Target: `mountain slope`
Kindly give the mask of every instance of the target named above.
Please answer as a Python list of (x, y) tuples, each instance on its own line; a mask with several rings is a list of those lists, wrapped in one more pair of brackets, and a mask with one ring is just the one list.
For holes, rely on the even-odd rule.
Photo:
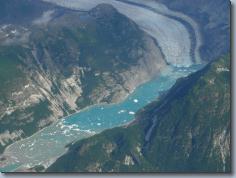
[(74, 143), (70, 146), (69, 151), (55, 162), (47, 171), (52, 172), (56, 171), (61, 172), (231, 172), (230, 145), (230, 63), (229, 55), (209, 64), (206, 68), (184, 79), (180, 79), (170, 91), (161, 97), (158, 101), (154, 102), (143, 109), (136, 115), (136, 121), (128, 126), (121, 128), (115, 128), (104, 132), (100, 134), (84, 140)]
[[(32, 0), (25, 0), (19, 1), (12, 0), (8, 1), (0, 1), (5, 10), (1, 11), (0, 24), (0, 81), (1, 85), (0, 92), (0, 154), (10, 144), (18, 140), (29, 136), (60, 118), (66, 116), (92, 104), (103, 103), (118, 102), (128, 95), (134, 88), (158, 74), (166, 65), (159, 49), (155, 44), (152, 38), (147, 35), (137, 27), (137, 25), (124, 16), (111, 6), (102, 4), (87, 12), (80, 12), (67, 9)], [(14, 13), (8, 13), (9, 6)]]

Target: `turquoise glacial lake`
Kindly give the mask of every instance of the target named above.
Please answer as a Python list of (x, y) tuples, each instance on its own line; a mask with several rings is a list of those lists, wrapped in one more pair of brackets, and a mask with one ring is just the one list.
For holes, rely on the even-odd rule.
[(66, 145), (73, 142), (93, 135), (101, 132), (104, 130), (124, 125), (134, 120), (136, 112), (140, 109), (158, 98), (162, 92), (165, 92), (173, 86), (178, 78), (187, 76), (203, 67), (202, 65), (195, 65), (187, 68), (183, 68), (169, 69), (156, 78), (136, 88), (134, 92), (127, 97), (123, 102), (116, 104), (109, 104), (92, 106), (79, 112), (60, 120), (57, 122), (36, 133), (30, 137), (17, 142), (9, 146), (4, 153), (4, 157), (8, 158), (1, 163), (0, 168), (0, 172), (17, 171), (33, 167), (37, 165), (43, 165), (47, 167), (51, 164), (61, 155), (67, 151)]

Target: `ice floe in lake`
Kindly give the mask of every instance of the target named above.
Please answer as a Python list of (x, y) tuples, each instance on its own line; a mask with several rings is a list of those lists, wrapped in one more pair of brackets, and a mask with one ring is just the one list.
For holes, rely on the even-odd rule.
[(63, 132), (63, 134), (67, 134), (71, 131), (67, 130), (63, 130), (62, 134)]
[(119, 114), (127, 112), (124, 110), (120, 110), (118, 113)]
[(128, 113), (131, 115), (135, 115), (135, 112), (131, 111)]
[(139, 102), (138, 99), (134, 99), (134, 101), (133, 99), (134, 103), (138, 103)]

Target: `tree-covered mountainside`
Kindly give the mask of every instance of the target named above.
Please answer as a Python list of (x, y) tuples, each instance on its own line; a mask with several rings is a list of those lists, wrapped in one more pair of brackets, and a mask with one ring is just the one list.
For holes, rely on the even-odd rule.
[[(103, 103), (117, 102), (126, 96), (136, 87), (159, 73), (166, 65), (159, 49), (151, 38), (138, 28), (138, 26), (110, 5), (102, 4), (86, 12), (75, 11), (55, 6), (41, 1), (27, 0), (18, 1), (14, 0), (7, 1), (3, 0), (0, 4), (0, 86), (0, 154), (10, 144), (18, 140), (29, 136), (60, 118), (66, 116), (92, 104)], [(139, 71), (138, 75), (135, 71)]]
[(207, 65), (204, 69), (193, 74), (186, 78), (178, 80), (170, 91), (162, 96), (159, 100), (152, 103), (141, 110), (137, 113), (135, 122), (127, 126), (108, 130), (100, 134), (84, 140), (74, 143), (69, 147), (69, 151), (55, 162), (47, 171), (50, 172), (231, 172), (230, 130), (231, 126), (230, 113), (230, 81), (231, 77), (230, 68), (230, 56), (225, 56)]

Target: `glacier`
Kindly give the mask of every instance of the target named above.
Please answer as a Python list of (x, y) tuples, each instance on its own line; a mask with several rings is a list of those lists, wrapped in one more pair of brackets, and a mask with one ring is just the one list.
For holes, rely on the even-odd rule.
[[(61, 6), (75, 10), (87, 11), (95, 7), (100, 4), (110, 4), (115, 8), (122, 14), (126, 16), (133, 21), (144, 31), (156, 40), (164, 55), (166, 61), (171, 65), (175, 67), (188, 67), (195, 63), (201, 64), (201, 60), (199, 52), (199, 49), (201, 45), (201, 36), (200, 31), (196, 22), (186, 15), (179, 12), (175, 12), (169, 9), (164, 5), (151, 0), (140, 1), (140, 0), (77, 0), (44, 0), (42, 1), (53, 3), (57, 5)], [(176, 17), (182, 20), (190, 25), (194, 31), (194, 39), (196, 40), (196, 44), (195, 49), (192, 50), (191, 48), (191, 35), (186, 26), (178, 20), (170, 17)], [(193, 56), (191, 56), (191, 50), (194, 52)]]

